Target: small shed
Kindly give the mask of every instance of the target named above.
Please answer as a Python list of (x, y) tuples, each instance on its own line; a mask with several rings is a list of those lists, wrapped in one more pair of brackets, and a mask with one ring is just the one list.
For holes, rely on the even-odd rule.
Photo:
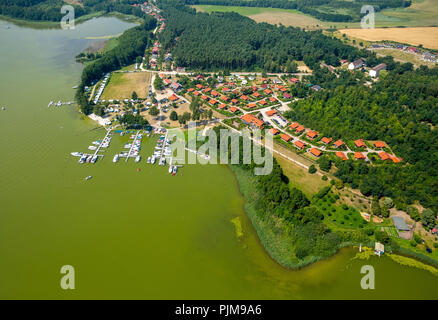
[(394, 224), (398, 231), (410, 231), (410, 229), (409, 227), (404, 220), (403, 217), (399, 216), (393, 216), (392, 219)]
[(375, 242), (375, 254), (380, 256), (380, 255), (384, 254), (384, 246), (383, 244), (379, 242)]

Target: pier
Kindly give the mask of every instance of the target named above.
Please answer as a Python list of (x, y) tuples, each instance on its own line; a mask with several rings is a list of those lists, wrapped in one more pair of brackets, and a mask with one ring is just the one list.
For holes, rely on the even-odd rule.
[(94, 155), (92, 156), (99, 156), (103, 157), (105, 155), (99, 155), (98, 153), (102, 147), (102, 146), (107, 139), (111, 132), (111, 130), (107, 130), (107, 134), (105, 136), (102, 140), (98, 147), (95, 151)]
[(139, 133), (140, 135), (140, 130), (138, 131), (137, 132), (131, 145), (131, 147), (129, 151), (125, 161), (128, 162), (128, 161), (131, 156), (132, 151), (135, 145), (135, 143), (137, 140)]

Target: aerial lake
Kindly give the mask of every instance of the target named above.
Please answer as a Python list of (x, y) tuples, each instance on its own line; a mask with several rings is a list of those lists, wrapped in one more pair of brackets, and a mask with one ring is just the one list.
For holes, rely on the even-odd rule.
[[(346, 248), (331, 258), (297, 271), (285, 269), (271, 259), (262, 246), (244, 210), (244, 203), (237, 181), (229, 168), (222, 165), (185, 165), (174, 177), (168, 174), (167, 167), (152, 166), (143, 161), (135, 165), (134, 160), (112, 163), (112, 156), (121, 151), (128, 137), (115, 136), (103, 159), (94, 164), (81, 164), (69, 153), (75, 151), (85, 152), (92, 141), (102, 138), (106, 132), (92, 121), (79, 114), (74, 106), (47, 108), (49, 101), (71, 101), (80, 78), (82, 65), (76, 63), (74, 57), (96, 40), (86, 39), (118, 34), (135, 25), (112, 17), (101, 17), (76, 26), (75, 30), (46, 30), (21, 27), (0, 20), (0, 107), (5, 106), (6, 110), (0, 112), (0, 299), (298, 299), (342, 298), (347, 299), (438, 299), (438, 277), (426, 271), (397, 264), (387, 257), (373, 257), (369, 260), (352, 260), (358, 249)], [(361, 267), (366, 264), (374, 266), (376, 277), (376, 290), (361, 290)], [(60, 287), (62, 265), (72, 265), (76, 272), (76, 290), (65, 290)], [(142, 159), (153, 153), (155, 138), (143, 138)], [(241, 220), (244, 235), (239, 237), (232, 220), (237, 217)], [(88, 181), (83, 180), (89, 175), (94, 177)]]

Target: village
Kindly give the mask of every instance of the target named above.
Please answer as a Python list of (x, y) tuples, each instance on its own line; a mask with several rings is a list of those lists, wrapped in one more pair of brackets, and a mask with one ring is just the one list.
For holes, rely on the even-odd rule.
[[(101, 117), (94, 114), (89, 116), (105, 127), (115, 128), (121, 125), (120, 119), (128, 114), (144, 118), (152, 129), (165, 133), (167, 129), (178, 128), (185, 130), (189, 127), (188, 122), (194, 120), (199, 127), (203, 126), (202, 134), (212, 127), (220, 125), (239, 133), (244, 129), (262, 131), (262, 140), (251, 139), (256, 143), (262, 144), (268, 135), (273, 138), (274, 145), (270, 152), (310, 172), (313, 165), (321, 158), (327, 158), (334, 162), (347, 160), (358, 161), (371, 166), (388, 165), (406, 165), (385, 141), (360, 139), (352, 140), (327, 136), (316, 128), (310, 128), (285, 116), (295, 102), (306, 97), (297, 97), (292, 94), (294, 86), (305, 87), (309, 94), (316, 94), (324, 88), (318, 84), (310, 83), (306, 76), (312, 75), (312, 71), (301, 63), (298, 73), (222, 72), (198, 72), (188, 71), (174, 64), (170, 51), (164, 50), (157, 40), (145, 53), (142, 63), (137, 63), (127, 70), (117, 71), (108, 74), (92, 88), (88, 88), (88, 100), (105, 106)], [(399, 210), (394, 211), (390, 219), (384, 219), (368, 214), (368, 208), (372, 204), (367, 199), (368, 203), (360, 214), (364, 220), (380, 224), (382, 228), (388, 235), (414, 242), (414, 231), (424, 230), (420, 224), (411, 219), (409, 215)], [(358, 59), (353, 61), (341, 60), (341, 66), (336, 68), (321, 62), (321, 67), (326, 68), (331, 72), (339, 70), (363, 73), (367, 80), (364, 85), (371, 86), (388, 67), (383, 63), (368, 67), (366, 59)], [(115, 86), (124, 88), (123, 92), (133, 93), (115, 97), (104, 94), (113, 86), (111, 78), (122, 73), (128, 80), (121, 85), (117, 80)], [(159, 13), (159, 9), (151, 4), (146, 3), (141, 6), (144, 11), (154, 16), (160, 23), (153, 33), (162, 32), (166, 23)], [(384, 253), (384, 246), (377, 241), (375, 251), (377, 255)], [(192, 106), (196, 105), (199, 116), (194, 118)], [(325, 177), (324, 173), (316, 172), (320, 176)], [(172, 161), (168, 166), (172, 169)]]

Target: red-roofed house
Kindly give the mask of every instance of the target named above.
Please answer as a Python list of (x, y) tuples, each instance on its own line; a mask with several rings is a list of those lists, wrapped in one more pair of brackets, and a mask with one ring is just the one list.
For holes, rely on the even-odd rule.
[(376, 141), (375, 143), (374, 141), (374, 146), (377, 148), (383, 148), (385, 147), (385, 143), (381, 141)]
[(355, 141), (354, 142), (355, 146), (359, 148), (366, 148), (366, 145), (362, 139), (360, 139)]
[(299, 125), (299, 124), (295, 122), (296, 123), (292, 123), (289, 127), (291, 129), (296, 129)]
[(216, 97), (220, 95), (220, 93), (216, 91), (212, 91), (211, 94), (212, 96)]
[(306, 136), (308, 139), (313, 140), (317, 137), (319, 133), (317, 131), (313, 131), (309, 130), (308, 132), (307, 130)]
[(210, 99), (209, 102), (211, 105), (215, 105), (217, 102), (218, 104), (218, 102), (212, 99)]
[(206, 100), (210, 99), (209, 98), (208, 96), (204, 95), (203, 96), (202, 94), (201, 99)]
[(261, 95), (259, 92), (255, 92), (252, 94), (255, 98), (259, 98)]
[(174, 101), (175, 101), (179, 99), (177, 96), (173, 95), (169, 97), (168, 100), (173, 102)]
[(229, 99), (229, 97), (225, 96), (221, 96), (220, 99), (224, 101), (228, 101)]
[(245, 101), (249, 100), (249, 97), (245, 95), (243, 95), (239, 98)]
[(395, 163), (399, 163), (403, 160), (402, 159), (395, 156), (390, 156), (392, 161)]
[(197, 91), (196, 91), (192, 93), (196, 96), (202, 95), (201, 94), (201, 93)]
[(223, 104), (219, 105), (218, 109), (222, 109), (221, 110), (226, 108), (228, 106), (226, 104)]
[(231, 102), (233, 104), (237, 104), (239, 101), (236, 99), (232, 99)]
[(342, 146), (343, 144), (344, 146), (344, 142), (341, 140), (337, 140), (337, 141), (333, 143), (333, 146), (336, 148), (338, 148)]
[(362, 159), (366, 159), (366, 157), (360, 152), (355, 152), (354, 155), (355, 159), (359, 160)]
[(280, 136), (283, 141), (288, 142), (293, 139), (292, 138), (292, 137), (286, 134), (281, 134), (281, 136)]
[(299, 125), (296, 129), (296, 132), (299, 133), (303, 132), (305, 129), (304, 127), (300, 125), (300, 127)]
[(192, 88), (190, 88), (186, 91), (190, 93), (194, 91), (196, 89)]
[(322, 153), (320, 150), (315, 148), (311, 148), (310, 151), (310, 153), (316, 157), (319, 157)]
[(339, 151), (338, 151), (335, 153), (337, 157), (341, 158), (343, 160), (348, 160), (348, 159), (344, 153)]
[(247, 105), (248, 106), (246, 107), (251, 109), (256, 107), (256, 104), (255, 103), (251, 103)]
[(306, 144), (301, 141), (295, 141), (294, 144), (297, 148), (301, 149), (301, 150), (305, 148)]
[(206, 88), (204, 91), (204, 93), (208, 93), (213, 89), (210, 88)]
[(229, 110), (230, 112), (234, 113), (238, 111), (238, 108), (234, 107), (230, 107)]
[(266, 115), (270, 117), (277, 113), (277, 111), (275, 110), (270, 110), (266, 112)]
[(264, 122), (261, 120), (250, 114), (245, 114), (245, 115), (241, 117), (241, 120), (248, 125), (261, 129), (264, 127)]
[(273, 91), (268, 88), (263, 91), (266, 95), (268, 95), (272, 93), (272, 92)]
[(259, 104), (263, 106), (267, 104), (268, 103), (264, 100), (260, 100), (262, 101), (259, 101)]
[(196, 84), (196, 88), (199, 90), (203, 88), (204, 86), (201, 84)]
[(269, 132), (273, 135), (275, 135), (279, 134), (280, 131), (279, 130), (275, 128), (271, 128)]
[(323, 137), (321, 140), (321, 142), (327, 145), (332, 141), (332, 138)]
[(381, 152), (378, 153), (378, 154), (381, 159), (381, 160), (386, 161), (384, 160), (389, 160), (390, 158), (389, 154), (383, 151)]

